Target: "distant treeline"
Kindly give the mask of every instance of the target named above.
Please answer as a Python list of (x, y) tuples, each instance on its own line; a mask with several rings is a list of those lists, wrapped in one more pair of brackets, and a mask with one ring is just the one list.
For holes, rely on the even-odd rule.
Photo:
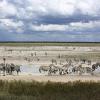
[(10, 41), (11, 42), (0, 42), (0, 46), (100, 46), (100, 42), (20, 42), (18, 41), (14, 42)]

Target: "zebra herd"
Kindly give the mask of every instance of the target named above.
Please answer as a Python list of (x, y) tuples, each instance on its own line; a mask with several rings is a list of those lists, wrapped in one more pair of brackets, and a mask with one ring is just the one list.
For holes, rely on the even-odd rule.
[[(81, 66), (84, 64), (77, 64), (73, 63), (75, 64), (69, 63), (62, 65), (51, 64), (47, 66), (42, 65), (42, 66), (39, 67), (39, 71), (40, 73), (45, 72), (47, 72), (49, 76), (50, 75), (61, 75), (72, 74), (76, 74), (81, 75), (85, 73), (87, 73), (93, 75), (95, 70), (99, 67), (100, 67), (100, 63), (91, 64), (89, 68), (89, 66), (85, 64), (85, 67)], [(0, 75), (4, 75), (2, 76), (9, 75), (14, 75), (16, 73), (18, 76), (19, 72), (21, 72), (21, 67), (20, 69), (21, 66), (20, 65), (16, 65), (12, 63), (8, 64), (2, 63), (0, 65)]]
[(3, 74), (3, 76), (8, 75), (13, 75), (15, 71), (16, 72), (18, 76), (19, 72), (21, 72), (20, 67), (19, 65), (16, 65), (12, 63), (11, 64), (7, 64), (1, 63), (0, 66), (0, 75)]
[(87, 73), (92, 75), (95, 73), (93, 73), (99, 66), (100, 68), (100, 63), (96, 63), (92, 65), (90, 66), (92, 67), (85, 67), (87, 66), (83, 67), (82, 68), (82, 64), (77, 65), (67, 64), (61, 66), (60, 64), (60, 66), (52, 64), (51, 64), (47, 66), (42, 66), (44, 65), (40, 66), (39, 71), (40, 73), (45, 72), (47, 72), (49, 76), (50, 75), (57, 75), (58, 72), (59, 75), (72, 74), (76, 74), (81, 75)]

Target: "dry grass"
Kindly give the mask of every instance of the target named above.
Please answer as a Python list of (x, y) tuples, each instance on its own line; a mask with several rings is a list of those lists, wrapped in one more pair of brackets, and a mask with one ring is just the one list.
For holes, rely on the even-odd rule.
[(93, 82), (82, 82), (78, 81), (73, 83), (72, 82), (64, 83), (54, 83), (50, 82), (44, 83), (34, 82), (36, 81), (30, 82), (14, 81), (10, 82), (4, 81), (0, 81), (0, 100), (99, 100), (100, 98), (100, 83), (98, 82), (99, 83)]

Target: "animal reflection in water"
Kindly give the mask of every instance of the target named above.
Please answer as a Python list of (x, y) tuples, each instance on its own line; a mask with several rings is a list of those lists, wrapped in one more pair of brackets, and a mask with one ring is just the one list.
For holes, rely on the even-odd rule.
[(51, 64), (47, 66), (42, 66), (44, 65), (40, 66), (39, 71), (40, 73), (44, 72), (48, 72), (48, 75), (56, 75), (58, 73), (60, 75), (72, 74), (76, 74), (81, 75), (86, 73), (89, 74), (93, 75), (93, 73), (99, 66), (100, 68), (100, 63), (96, 63), (96, 64), (91, 65), (91, 67), (86, 67), (89, 66), (85, 64), (84, 63), (85, 67), (83, 67), (83, 64), (77, 65), (70, 64), (66, 64), (61, 66), (62, 65), (56, 66), (58, 65)]
[(19, 72), (21, 72), (20, 67), (19, 65), (16, 65), (12, 63), (11, 64), (7, 64), (1, 63), (0, 66), (0, 75), (3, 74), (4, 76), (7, 75), (13, 75), (14, 72), (18, 73), (17, 74), (18, 76)]

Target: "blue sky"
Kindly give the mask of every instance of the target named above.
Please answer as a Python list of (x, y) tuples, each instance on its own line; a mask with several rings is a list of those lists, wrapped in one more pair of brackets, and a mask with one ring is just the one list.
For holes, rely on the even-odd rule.
[(100, 42), (100, 0), (0, 0), (0, 41), (54, 41), (73, 42)]

